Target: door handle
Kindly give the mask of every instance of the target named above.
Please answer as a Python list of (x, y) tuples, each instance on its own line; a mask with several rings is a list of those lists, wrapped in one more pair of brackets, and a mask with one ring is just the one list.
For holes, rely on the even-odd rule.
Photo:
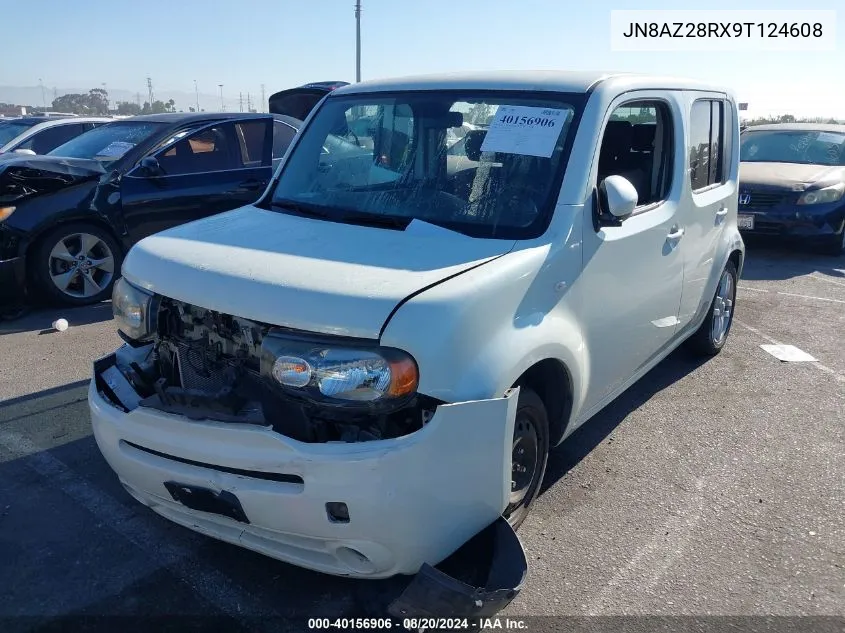
[(681, 228), (677, 227), (673, 227), (673, 230), (667, 235), (667, 239), (671, 240), (675, 240), (679, 239), (683, 236), (685, 232), (683, 228)]
[(261, 189), (266, 186), (266, 182), (258, 180), (248, 180), (240, 183), (239, 188), (244, 189), (250, 191)]
[(728, 208), (726, 207), (721, 207), (716, 213), (716, 217), (720, 218), (726, 216), (728, 213)]

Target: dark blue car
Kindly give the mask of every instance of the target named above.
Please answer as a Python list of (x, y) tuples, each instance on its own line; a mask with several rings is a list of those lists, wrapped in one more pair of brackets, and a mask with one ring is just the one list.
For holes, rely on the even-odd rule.
[(812, 242), (827, 253), (837, 256), (845, 254), (845, 125), (803, 124), (774, 124), (748, 127), (741, 136), (738, 212), (738, 225), (743, 234), (787, 237)]

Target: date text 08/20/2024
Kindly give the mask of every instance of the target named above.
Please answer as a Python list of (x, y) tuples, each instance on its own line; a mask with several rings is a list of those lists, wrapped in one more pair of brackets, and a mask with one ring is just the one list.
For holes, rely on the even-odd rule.
[(527, 630), (527, 624), (524, 620), (511, 618), (494, 617), (475, 620), (465, 618), (404, 618), (400, 625), (389, 619), (359, 618), (312, 618), (308, 620), (308, 630), (370, 630), (375, 629), (379, 630), (392, 629), (414, 631), (437, 630)]

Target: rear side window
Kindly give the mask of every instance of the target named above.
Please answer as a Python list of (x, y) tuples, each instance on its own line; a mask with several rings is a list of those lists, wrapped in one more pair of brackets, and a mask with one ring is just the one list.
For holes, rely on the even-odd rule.
[(28, 149), (38, 154), (45, 154), (81, 134), (85, 131), (83, 124), (68, 124), (49, 128), (37, 133), (16, 149)]
[(279, 121), (274, 121), (273, 149), (273, 159), (279, 159), (284, 155), (294, 138), (297, 132), (295, 128)]
[(725, 155), (725, 140), (730, 137), (725, 133), (729, 128), (726, 122), (732, 120), (730, 109), (723, 100), (698, 100), (693, 103), (690, 116), (690, 147), (689, 168), (691, 187), (693, 191), (699, 191), (710, 186), (726, 182)]

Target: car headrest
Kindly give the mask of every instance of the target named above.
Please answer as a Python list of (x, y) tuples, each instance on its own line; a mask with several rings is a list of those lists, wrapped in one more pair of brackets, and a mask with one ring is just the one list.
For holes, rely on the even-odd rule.
[(648, 123), (643, 124), (637, 124), (632, 127), (632, 145), (631, 149), (634, 151), (647, 152), (653, 151), (656, 131), (656, 124)]
[(481, 147), (486, 137), (487, 131), (485, 130), (470, 130), (465, 134), (464, 141), (464, 145), (465, 153), (468, 159), (474, 162), (479, 162), (482, 151), (481, 153)]
[(612, 120), (607, 123), (606, 129), (604, 135), (604, 139), (609, 141), (616, 145), (625, 145), (629, 146), (631, 141), (633, 130), (633, 125), (628, 121), (620, 121)]

